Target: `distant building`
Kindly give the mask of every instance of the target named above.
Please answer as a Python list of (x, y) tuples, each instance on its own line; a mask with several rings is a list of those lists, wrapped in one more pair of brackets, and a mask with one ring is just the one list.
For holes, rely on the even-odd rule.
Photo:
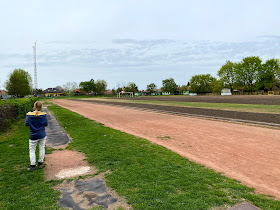
[(104, 95), (112, 95), (112, 90), (105, 90)]
[(0, 99), (5, 99), (9, 97), (7, 94), (8, 93), (4, 90), (1, 90)]
[(42, 90), (42, 94), (46, 97), (62, 96), (63, 96), (63, 90), (60, 90), (56, 88), (49, 88), (47, 89), (43, 91)]
[(5, 90), (1, 90), (1, 95), (7, 95), (7, 92)]
[(80, 95), (81, 91), (77, 88), (75, 91), (75, 95), (77, 96)]

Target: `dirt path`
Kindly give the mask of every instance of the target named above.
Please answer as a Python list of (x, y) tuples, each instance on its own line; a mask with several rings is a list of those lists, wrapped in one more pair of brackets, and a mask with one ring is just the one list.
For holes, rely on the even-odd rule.
[(166, 147), (193, 161), (206, 166), (222, 173), (229, 177), (239, 180), (244, 184), (255, 188), (258, 192), (274, 196), (280, 200), (280, 155), (280, 131), (272, 129), (249, 126), (237, 124), (184, 117), (156, 113), (144, 111), (137, 111), (132, 109), (81, 102), (62, 100), (55, 100), (54, 102), (62, 106), (80, 114), (88, 118), (104, 124), (109, 127), (123, 131), (127, 133), (145, 138), (155, 143)]

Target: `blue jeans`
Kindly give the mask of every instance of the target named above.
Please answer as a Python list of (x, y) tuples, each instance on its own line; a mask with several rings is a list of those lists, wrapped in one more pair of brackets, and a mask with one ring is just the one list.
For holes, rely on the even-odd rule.
[(44, 137), (44, 138), (36, 140), (30, 140), (29, 138), (29, 152), (30, 160), (31, 164), (29, 165), (35, 165), (36, 163), (36, 156), (35, 151), (36, 153), (37, 141), (39, 144), (39, 158), (38, 162), (41, 162), (41, 164), (44, 160), (45, 153), (45, 149), (46, 139), (48, 137)]

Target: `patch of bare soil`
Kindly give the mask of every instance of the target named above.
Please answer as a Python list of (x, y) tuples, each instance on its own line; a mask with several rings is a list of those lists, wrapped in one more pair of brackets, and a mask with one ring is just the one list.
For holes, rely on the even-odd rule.
[(70, 178), (83, 175), (92, 174), (96, 173), (98, 171), (90, 165), (89, 167), (87, 161), (85, 161), (85, 154), (74, 151), (68, 150), (56, 150), (51, 153), (46, 155), (45, 158), (46, 167), (45, 168), (45, 175), (47, 180), (67, 179)]
[(177, 116), (137, 110), (127, 108), (95, 104), (83, 102), (62, 100), (54, 100), (57, 104), (80, 114), (88, 118), (104, 124), (109, 127), (137, 136), (145, 138), (152, 142), (166, 147), (193, 161), (215, 170), (221, 172), (227, 176), (241, 181), (242, 183), (254, 188), (261, 193), (274, 196), (280, 200), (280, 167), (280, 158), (279, 154), (280, 148), (280, 130), (249, 126), (238, 124)]

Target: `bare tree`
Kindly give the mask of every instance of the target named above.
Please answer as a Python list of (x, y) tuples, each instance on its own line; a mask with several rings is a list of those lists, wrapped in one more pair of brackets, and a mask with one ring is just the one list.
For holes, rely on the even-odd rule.
[(64, 93), (66, 93), (68, 95), (74, 95), (75, 91), (78, 87), (78, 84), (77, 83), (73, 81), (74, 82), (67, 82), (67, 83), (63, 85)]

